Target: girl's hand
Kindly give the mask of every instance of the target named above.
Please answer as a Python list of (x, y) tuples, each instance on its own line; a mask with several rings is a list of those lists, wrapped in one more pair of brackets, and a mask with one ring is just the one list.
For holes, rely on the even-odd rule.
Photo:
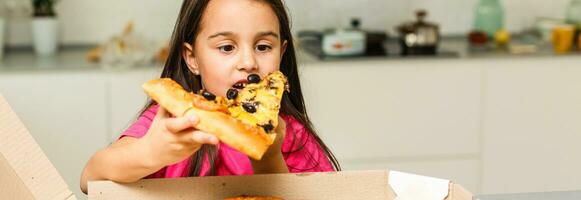
[(216, 145), (219, 142), (216, 136), (197, 130), (193, 127), (200, 121), (198, 117), (194, 115), (173, 118), (169, 116), (169, 114), (165, 109), (160, 106), (151, 126), (146, 135), (142, 138), (143, 142), (147, 144), (148, 148), (146, 148), (150, 159), (147, 163), (151, 164), (151, 166), (162, 167), (182, 161), (200, 149), (203, 144), (212, 144)]
[(282, 149), (282, 144), (286, 134), (286, 123), (279, 115), (278, 120), (279, 123), (275, 130), (276, 134), (276, 137), (273, 144), (269, 147), (267, 151), (262, 158), (274, 156), (277, 154), (282, 154), (281, 147)]
[(251, 159), (251, 162), (253, 166), (254, 173), (258, 174), (277, 173), (288, 173), (288, 168), (285, 161), (283, 157), (281, 148), (286, 134), (286, 124), (284, 120), (279, 117), (279, 124), (275, 130), (276, 132), (276, 137), (273, 144), (269, 147), (267, 151), (259, 161)]

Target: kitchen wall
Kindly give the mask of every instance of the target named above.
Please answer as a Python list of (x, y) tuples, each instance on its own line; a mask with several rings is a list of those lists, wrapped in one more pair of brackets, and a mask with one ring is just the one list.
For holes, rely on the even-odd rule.
[[(60, 0), (56, 7), (62, 31), (60, 39), (63, 44), (91, 44), (104, 41), (115, 34), (119, 34), (128, 21), (134, 21), (136, 30), (144, 35), (160, 41), (166, 40), (170, 37), (182, 0), (124, 0), (120, 1), (114, 0), (101, 0), (97, 1), (89, 0)], [(30, 20), (27, 16), (22, 14), (27, 9), (19, 9), (17, 13), (14, 13), (9, 17), (7, 35), (7, 45), (12, 46), (17, 46), (30, 45), (31, 41), (31, 33)], [(7, 1), (16, 1), (29, 4), (30, 0), (4, 0)]]
[[(310, 28), (318, 29), (316, 28), (348, 25), (349, 19), (353, 17), (358, 17), (362, 19), (362, 25), (364, 28), (388, 30), (393, 31), (394, 27), (402, 22), (415, 19), (414, 11), (420, 9), (426, 9), (429, 13), (429, 20), (440, 24), (443, 32), (450, 34), (464, 33), (470, 29), (472, 24), (474, 7), (479, 0), (356, 0), (287, 0), (287, 4), (292, 13), (295, 29)], [(500, 0), (505, 7), (506, 17), (506, 24), (509, 29), (517, 31), (532, 24), (535, 17), (548, 17), (563, 18), (565, 14), (566, 8), (570, 0)]]
[[(478, 0), (315, 0), (286, 0), (292, 16), (294, 30), (309, 29), (317, 29), (347, 25), (351, 17), (358, 17), (362, 19), (362, 26), (366, 28), (393, 31), (393, 27), (404, 21), (413, 19), (413, 11), (421, 8), (428, 9), (430, 21), (439, 22), (444, 34), (462, 34), (471, 28), (473, 9)], [(84, 44), (104, 41), (112, 35), (120, 32), (127, 21), (132, 20), (136, 23), (136, 30), (158, 41), (163, 41), (169, 38), (182, 0), (125, 0), (121, 1), (111, 0), (94, 1), (90, 0), (61, 0), (57, 7), (62, 27), (61, 40), (63, 44)], [(518, 31), (531, 26), (535, 18), (540, 16), (562, 18), (570, 0), (502, 0), (506, 13), (506, 26), (513, 31)], [(4, 0), (20, 8), (8, 15), (7, 46), (22, 46), (30, 45), (30, 20), (26, 12), (26, 5), (31, 1), (25, 0)]]

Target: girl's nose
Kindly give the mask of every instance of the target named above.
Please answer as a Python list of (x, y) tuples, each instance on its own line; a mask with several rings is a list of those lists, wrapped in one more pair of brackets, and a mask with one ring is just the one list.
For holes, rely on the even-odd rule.
[(237, 65), (237, 69), (240, 70), (242, 70), (250, 72), (256, 71), (258, 68), (255, 56), (253, 51), (251, 50), (247, 50), (242, 53), (239, 64)]

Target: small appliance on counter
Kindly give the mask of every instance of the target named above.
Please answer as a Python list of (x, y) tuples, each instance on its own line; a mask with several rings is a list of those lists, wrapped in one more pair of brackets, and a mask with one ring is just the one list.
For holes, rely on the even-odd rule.
[(377, 56), (386, 56), (386, 51), (384, 47), (384, 44), (387, 39), (387, 34), (383, 31), (371, 31), (363, 30), (359, 28), (360, 23), (359, 19), (351, 19), (351, 27), (346, 29), (342, 28), (330, 29), (323, 31), (313, 31), (309, 30), (301, 31), (297, 34), (302, 48), (321, 58), (330, 57), (354, 57)]
[(401, 54), (402, 56), (415, 55), (437, 55), (437, 48), (440, 40), (439, 27), (437, 24), (430, 23), (423, 20), (427, 17), (427, 12), (423, 10), (420, 10), (416, 12), (417, 21), (405, 23), (397, 27), (397, 31), (399, 32), (399, 41), (402, 49)]
[(325, 33), (322, 39), (322, 50), (325, 55), (334, 56), (348, 56), (361, 55), (365, 53), (366, 41), (365, 33), (359, 29), (359, 20), (353, 19), (351, 22), (351, 28), (347, 29), (336, 29)]

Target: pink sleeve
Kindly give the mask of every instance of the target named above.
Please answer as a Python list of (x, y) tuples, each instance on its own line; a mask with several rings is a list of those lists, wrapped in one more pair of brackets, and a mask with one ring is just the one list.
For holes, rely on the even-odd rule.
[[(119, 139), (120, 139), (126, 136), (137, 138), (141, 138), (145, 135), (150, 127), (157, 112), (159, 105), (153, 105), (143, 112), (135, 122), (131, 125), (120, 135)], [(148, 175), (145, 179), (154, 178), (164, 178), (168, 167), (163, 167), (163, 168), (152, 174)]]
[(159, 106), (157, 105), (153, 105), (143, 112), (143, 114), (128, 128), (123, 132), (119, 138), (119, 139), (123, 137), (128, 136), (136, 138), (140, 138), (144, 136), (147, 132), (152, 123), (153, 120), (157, 112)]
[(299, 122), (291, 116), (282, 116), (286, 123), (286, 135), (282, 147), (283, 155), (290, 172), (294, 173), (309, 172), (322, 172), (335, 171), (330, 161), (325, 153), (312, 134)]

